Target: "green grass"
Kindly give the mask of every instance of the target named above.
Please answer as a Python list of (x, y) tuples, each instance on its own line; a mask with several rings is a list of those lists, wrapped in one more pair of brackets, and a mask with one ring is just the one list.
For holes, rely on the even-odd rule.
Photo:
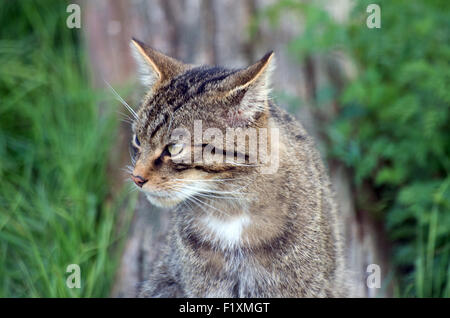
[[(110, 197), (107, 169), (109, 151), (114, 141), (116, 122), (114, 113), (104, 109), (100, 112), (98, 106), (103, 97), (91, 88), (88, 68), (79, 30), (69, 30), (65, 24), (67, 4), (61, 1), (10, 1), (1, 4), (0, 13), (0, 108), (0, 297), (108, 297), (115, 272), (123, 233), (117, 233), (117, 222), (120, 209), (133, 204), (133, 200), (129, 200), (123, 194), (114, 199)], [(66, 285), (66, 267), (70, 264), (79, 264), (81, 268), (81, 289), (69, 289)]]

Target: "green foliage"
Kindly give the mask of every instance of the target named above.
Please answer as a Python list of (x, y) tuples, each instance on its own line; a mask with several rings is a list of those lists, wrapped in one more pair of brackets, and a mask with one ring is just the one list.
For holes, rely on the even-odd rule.
[(356, 196), (365, 197), (364, 192), (368, 189), (376, 194), (377, 200), (358, 202), (360, 210), (369, 210), (382, 215), (394, 247), (393, 260), (400, 278), (400, 295), (425, 297), (450, 296), (450, 123), (450, 21), (448, 17), (450, 1), (404, 1), (377, 1), (381, 8), (381, 29), (370, 29), (366, 27), (366, 7), (374, 1), (358, 1), (346, 23), (338, 26), (324, 11), (313, 5), (298, 4), (294, 1), (282, 1), (267, 10), (266, 14), (274, 21), (287, 8), (291, 11), (298, 10), (306, 22), (306, 30), (293, 40), (290, 46), (291, 52), (302, 61), (305, 55), (325, 55), (337, 49), (346, 51), (357, 65), (359, 75), (336, 97), (340, 103), (339, 114), (326, 130), (329, 141), (329, 155), (345, 163), (354, 173)]
[[(114, 201), (108, 198), (108, 181), (106, 173), (108, 154), (114, 137), (115, 123), (114, 117), (107, 113), (100, 115), (98, 109), (99, 97), (91, 88), (85, 59), (77, 33), (68, 29), (65, 23), (67, 4), (61, 1), (9, 1), (1, 5), (0, 14), (1, 27), (0, 32), (0, 252), (0, 297), (49, 297), (108, 296), (117, 258), (111, 247), (117, 237), (115, 226), (119, 207), (124, 198)], [(73, 263), (81, 266), (81, 289), (69, 289), (66, 285), (66, 266)]]

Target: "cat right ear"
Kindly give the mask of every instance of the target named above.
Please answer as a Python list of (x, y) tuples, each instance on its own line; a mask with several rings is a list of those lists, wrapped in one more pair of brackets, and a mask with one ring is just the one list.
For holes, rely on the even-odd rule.
[(225, 96), (233, 100), (232, 106), (227, 111), (227, 117), (231, 123), (239, 125), (247, 124), (253, 121), (257, 118), (257, 114), (268, 110), (268, 102), (270, 90), (270, 78), (274, 65), (274, 52), (270, 51), (262, 57), (259, 61), (248, 67), (240, 70), (227, 77), (222, 83), (221, 90), (226, 92)]
[(166, 55), (156, 50), (151, 48), (133, 37), (131, 44), (132, 53), (138, 65), (141, 81), (146, 87), (152, 87), (157, 83), (167, 81), (186, 70), (187, 66), (181, 62)]

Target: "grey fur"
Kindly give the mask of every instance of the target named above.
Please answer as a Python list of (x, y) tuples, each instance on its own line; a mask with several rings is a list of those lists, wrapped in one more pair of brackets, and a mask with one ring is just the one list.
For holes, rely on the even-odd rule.
[[(212, 182), (215, 188), (207, 195), (200, 193), (189, 200), (178, 202), (172, 212), (172, 225), (152, 273), (139, 292), (142, 297), (349, 297), (338, 211), (334, 202), (329, 179), (313, 142), (299, 122), (269, 100), (268, 85), (273, 54), (268, 54), (258, 62), (244, 70), (230, 70), (219, 67), (195, 67), (177, 62), (172, 66), (173, 59), (166, 60), (158, 53), (159, 62), (151, 63), (147, 72), (153, 68), (164, 68), (167, 74), (153, 85), (144, 99), (133, 128), (140, 141), (134, 172), (148, 179), (148, 188), (169, 191), (182, 180), (228, 180), (224, 182)], [(200, 164), (177, 166), (164, 152), (171, 130), (181, 126), (190, 128), (197, 119), (203, 120), (204, 128), (217, 127), (224, 130), (231, 125), (238, 127), (274, 127), (280, 129), (280, 163), (276, 174), (260, 174), (256, 167), (219, 164), (205, 167)], [(251, 221), (242, 233), (242, 241), (236, 245), (225, 246), (217, 243), (211, 235), (206, 235), (203, 222), (207, 214), (224, 220), (246, 214)], [(145, 57), (151, 60), (156, 51), (135, 40)], [(239, 189), (238, 195), (231, 199), (220, 198), (221, 193), (234, 193)], [(208, 203), (199, 206), (199, 200)]]

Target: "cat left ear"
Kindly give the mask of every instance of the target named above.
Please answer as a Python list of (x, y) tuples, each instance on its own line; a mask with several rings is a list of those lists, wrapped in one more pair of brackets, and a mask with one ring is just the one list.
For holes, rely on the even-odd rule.
[(222, 88), (227, 92), (227, 96), (233, 99), (237, 99), (236, 106), (229, 110), (229, 118), (235, 122), (247, 122), (252, 121), (256, 114), (263, 111), (267, 108), (270, 89), (270, 80), (271, 74), (275, 66), (274, 52), (270, 51), (263, 56), (259, 61), (252, 65), (231, 75), (225, 79)]
[(187, 65), (156, 50), (151, 48), (135, 38), (133, 38), (131, 42), (131, 47), (133, 55), (138, 65), (142, 83), (146, 86), (151, 87), (157, 83), (169, 80), (187, 69)]

